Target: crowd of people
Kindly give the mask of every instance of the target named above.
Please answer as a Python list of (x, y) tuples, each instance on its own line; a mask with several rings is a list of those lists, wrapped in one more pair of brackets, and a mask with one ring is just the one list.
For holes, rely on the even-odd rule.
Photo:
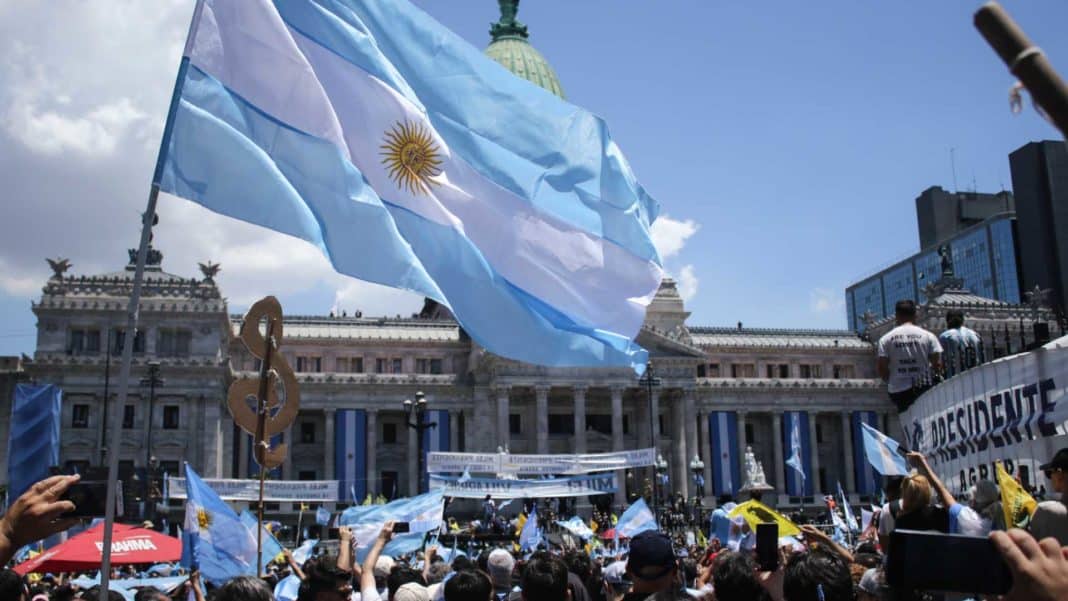
[[(976, 483), (965, 503), (958, 500), (936, 476), (923, 456), (914, 452), (908, 456), (915, 469), (909, 476), (886, 480), (887, 502), (876, 511), (867, 530), (843, 540), (813, 525), (802, 525), (798, 537), (780, 539), (775, 565), (758, 564), (751, 525), (732, 518), (723, 506), (716, 509), (697, 537), (672, 536), (658, 529), (644, 530), (616, 546), (567, 537), (520, 551), (513, 541), (498, 541), (464, 553), (430, 544), (418, 552), (391, 557), (382, 552), (394, 535), (394, 522), (386, 522), (359, 562), (357, 548), (372, 541), (356, 541), (350, 529), (340, 527), (338, 545), (299, 564), (288, 551), (260, 577), (242, 576), (214, 586), (203, 581), (195, 569), (183, 585), (167, 593), (148, 587), (137, 591), (135, 601), (354, 601), (617, 601), (681, 599), (783, 601), (902, 601), (940, 598), (934, 593), (894, 588), (886, 572), (886, 557), (893, 552), (892, 533), (900, 529), (987, 536), (1012, 574), (1012, 587), (1005, 599), (1068, 600), (1068, 512), (1060, 499), (1041, 503), (1033, 515), (1029, 531), (1007, 527), (993, 483)], [(0, 521), (0, 561), (9, 564), (18, 548), (69, 528), (74, 521), (62, 517), (74, 508), (61, 497), (78, 476), (55, 476), (38, 483), (13, 503)], [(0, 573), (0, 600), (57, 601), (98, 598), (99, 588), (79, 588), (76, 573), (27, 579), (8, 569)], [(1068, 494), (1068, 449), (1064, 449), (1042, 467), (1055, 493)], [(612, 517), (603, 512), (591, 517), (610, 525)], [(946, 599), (982, 598), (957, 594)], [(110, 600), (127, 598), (112, 590)]]

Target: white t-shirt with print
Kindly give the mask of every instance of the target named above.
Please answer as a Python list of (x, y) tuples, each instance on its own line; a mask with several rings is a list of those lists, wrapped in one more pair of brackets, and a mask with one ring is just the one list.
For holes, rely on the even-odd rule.
[(878, 356), (888, 358), (889, 366), (888, 392), (892, 394), (908, 390), (918, 383), (930, 380), (930, 356), (943, 350), (937, 337), (930, 332), (911, 323), (906, 323), (895, 328), (882, 337), (878, 343)]

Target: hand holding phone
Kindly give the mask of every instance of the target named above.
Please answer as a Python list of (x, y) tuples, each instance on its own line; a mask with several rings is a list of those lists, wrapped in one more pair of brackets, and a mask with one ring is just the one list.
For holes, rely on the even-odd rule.
[(894, 530), (891, 534), (891, 541), (886, 573), (888, 583), (895, 588), (906, 590), (940, 591), (994, 595), (1006, 594), (1012, 586), (1012, 575), (1006, 562), (990, 539), (925, 531)]
[(759, 570), (764, 571), (773, 571), (777, 570), (779, 563), (778, 540), (778, 524), (774, 523), (762, 523), (757, 525), (756, 532), (756, 544), (757, 562)]
[[(89, 518), (98, 518), (105, 517), (106, 511), (107, 481), (80, 481), (69, 486), (61, 497), (62, 500), (67, 500), (73, 503), (76, 508), (72, 511), (67, 513), (62, 517)], [(116, 486), (116, 491), (121, 494), (116, 496), (116, 515), (121, 516), (122, 512), (121, 490), (122, 484), (120, 480)]]
[(410, 522), (396, 522), (393, 527), (393, 534), (406, 533), (410, 532)]

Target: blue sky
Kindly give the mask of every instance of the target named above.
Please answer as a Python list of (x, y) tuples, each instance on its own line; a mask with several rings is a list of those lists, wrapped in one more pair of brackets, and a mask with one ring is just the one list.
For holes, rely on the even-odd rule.
[[(970, 24), (977, 1), (774, 3), (620, 0), (525, 0), (518, 15), (530, 28), (532, 42), (555, 66), (569, 100), (604, 117), (646, 188), (660, 201), (670, 221), (660, 235), (676, 239), (666, 260), (668, 271), (686, 280), (692, 324), (839, 328), (845, 325), (843, 290), (847, 284), (917, 249), (914, 198), (929, 185), (953, 188), (949, 148), (955, 148), (957, 187), (985, 191), (1011, 189), (1007, 153), (1030, 141), (1060, 137), (1028, 104), (1022, 115), (1010, 114), (1007, 99), (1012, 77)], [(34, 318), (28, 307), (50, 273), (42, 257), (71, 256), (78, 274), (119, 269), (137, 235), (136, 213), (142, 206), (191, 5), (188, 0), (166, 0), (149, 6), (130, 0), (115, 3), (59, 1), (0, 6), (0, 149), (0, 178), (5, 181), (8, 213), (0, 232), (0, 355), (33, 351)], [(210, 214), (182, 200), (163, 199), (157, 242), (166, 254), (165, 268), (185, 276), (197, 275), (195, 262), (214, 258), (224, 263), (221, 283), (234, 311), (243, 310), (252, 298), (275, 292), (290, 313), (327, 313), (332, 307), (364, 310), (365, 315), (416, 310), (417, 299), (331, 276), (310, 248)], [(1068, 75), (1068, 1), (1034, 0), (1003, 3), (1064, 75)], [(493, 0), (417, 0), (418, 4), (479, 48), (486, 46), (499, 9)], [(280, 290), (278, 265), (288, 273)]]

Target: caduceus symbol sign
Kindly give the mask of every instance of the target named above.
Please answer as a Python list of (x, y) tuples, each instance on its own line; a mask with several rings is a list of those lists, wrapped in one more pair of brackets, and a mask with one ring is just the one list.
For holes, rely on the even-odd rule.
[[(253, 437), (253, 457), (261, 467), (259, 493), (259, 521), (263, 521), (264, 482), (266, 471), (278, 467), (285, 460), (287, 447), (284, 442), (272, 448), (270, 443), (271, 437), (284, 431), (295, 419), (299, 409), (299, 392), (294, 372), (284, 357), (277, 352), (283, 338), (282, 311), (279, 301), (271, 295), (256, 302), (244, 316), (239, 337), (253, 356), (262, 360), (258, 379), (236, 380), (228, 391), (228, 406), (234, 422)], [(261, 527), (257, 532), (258, 565), (262, 565)], [(265, 333), (260, 332), (261, 322), (265, 322)], [(283, 394), (279, 398), (279, 387)]]

